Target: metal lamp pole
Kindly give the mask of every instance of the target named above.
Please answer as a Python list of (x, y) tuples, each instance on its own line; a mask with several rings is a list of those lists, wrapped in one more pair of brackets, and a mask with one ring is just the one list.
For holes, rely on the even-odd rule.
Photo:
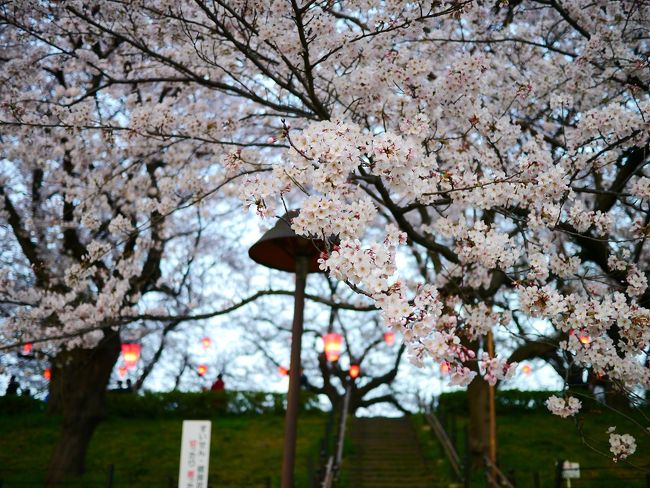
[(299, 405), (301, 366), (301, 339), (303, 331), (303, 324), (306, 278), (308, 270), (308, 258), (304, 256), (296, 256), (296, 275), (294, 309), (289, 377), (289, 385), (285, 418), (284, 454), (282, 468), (282, 488), (293, 488), (295, 456), (297, 431), (297, 420)]
[(281, 488), (293, 488), (297, 427), (300, 392), (301, 360), (301, 341), (303, 329), (303, 324), (306, 278), (308, 273), (321, 272), (317, 260), (320, 253), (318, 249), (323, 243), (318, 241), (314, 241), (298, 236), (290, 227), (289, 220), (297, 216), (299, 211), (291, 211), (281, 218), (272, 229), (265, 233), (249, 250), (249, 256), (255, 261), (267, 267), (295, 273), (295, 294), (289, 377), (289, 384), (285, 422), (284, 450), (281, 477)]

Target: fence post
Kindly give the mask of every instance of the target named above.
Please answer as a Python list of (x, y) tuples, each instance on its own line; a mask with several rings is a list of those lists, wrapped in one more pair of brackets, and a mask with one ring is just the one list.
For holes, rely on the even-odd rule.
[(564, 460), (561, 459), (557, 461), (555, 473), (555, 487), (558, 488), (562, 488), (563, 480), (563, 470)]
[(113, 487), (114, 475), (114, 464), (109, 464), (108, 468), (107, 479), (107, 488), (111, 488)]
[(533, 474), (533, 480), (534, 488), (539, 488), (541, 487), (540, 483), (540, 479), (539, 472), (535, 471)]

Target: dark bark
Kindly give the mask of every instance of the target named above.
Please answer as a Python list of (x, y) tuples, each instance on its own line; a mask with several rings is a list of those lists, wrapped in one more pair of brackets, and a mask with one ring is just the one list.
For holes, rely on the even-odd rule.
[(63, 426), (48, 468), (45, 486), (61, 486), (62, 482), (72, 476), (78, 476), (84, 472), (86, 452), (95, 428), (106, 415), (105, 394), (111, 372), (120, 352), (120, 341), (117, 333), (110, 331), (97, 347), (90, 349), (75, 349), (59, 353), (53, 362), (49, 401), (49, 412), (63, 416)]
[(477, 376), (468, 386), (467, 393), (469, 412), (469, 442), (470, 458), (472, 469), (481, 469), (484, 465), (484, 457), (488, 454), (489, 446), (489, 385), (481, 376)]

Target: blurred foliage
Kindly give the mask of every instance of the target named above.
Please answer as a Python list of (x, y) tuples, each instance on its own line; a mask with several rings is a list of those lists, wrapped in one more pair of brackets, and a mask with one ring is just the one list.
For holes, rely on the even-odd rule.
[[(201, 392), (148, 392), (141, 394), (135, 394), (124, 391), (108, 391), (107, 396), (107, 409), (109, 417), (149, 418), (174, 417), (190, 418), (232, 415), (263, 414), (284, 414), (286, 394), (277, 393), (244, 391)], [(0, 415), (10, 415), (43, 412), (46, 408), (46, 403), (30, 397), (14, 396), (0, 397)], [(301, 392), (300, 407), (302, 411), (321, 411), (320, 404), (316, 395), (308, 392)]]
[(43, 412), (46, 408), (46, 403), (28, 396), (4, 396), (0, 398), (0, 416), (21, 414)]
[[(497, 390), (495, 395), (497, 414), (503, 414), (548, 411), (544, 402), (552, 395), (557, 395), (562, 396), (562, 393), (550, 391), (542, 391), (520, 390), (513, 389), (511, 390)], [(444, 393), (439, 396), (437, 405), (436, 412), (443, 414), (449, 414), (468, 415), (468, 407), (467, 392), (466, 390)]]

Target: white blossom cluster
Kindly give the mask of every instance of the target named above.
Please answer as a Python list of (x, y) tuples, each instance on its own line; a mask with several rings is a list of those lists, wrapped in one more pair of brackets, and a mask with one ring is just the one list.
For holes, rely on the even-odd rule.
[(637, 447), (635, 438), (629, 434), (621, 434), (615, 433), (616, 427), (611, 427), (606, 431), (609, 435), (610, 452), (613, 454), (613, 461), (616, 462), (624, 459), (635, 453)]
[(582, 406), (582, 402), (574, 397), (562, 398), (553, 395), (546, 400), (546, 406), (553, 414), (564, 418), (572, 416), (579, 412)]
[(491, 357), (484, 351), (479, 361), (479, 365), (483, 372), (484, 379), (492, 386), (496, 385), (497, 381), (511, 379), (514, 375), (516, 371), (518, 363), (514, 362), (508, 364), (505, 359), (497, 357)]
[(369, 199), (360, 200), (354, 204), (347, 204), (336, 199), (331, 200), (320, 197), (308, 197), (302, 204), (299, 215), (292, 219), (291, 226), (298, 234), (306, 236), (321, 236), (325, 238), (332, 236), (342, 239), (354, 239), (362, 237), (366, 230), (374, 220), (377, 211)]

